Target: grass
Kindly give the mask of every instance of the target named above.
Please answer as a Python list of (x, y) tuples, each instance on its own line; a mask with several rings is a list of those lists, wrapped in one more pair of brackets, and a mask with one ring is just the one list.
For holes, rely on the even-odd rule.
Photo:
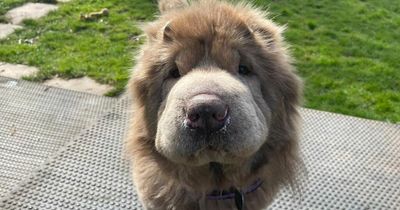
[[(305, 107), (346, 114), (366, 118), (400, 123), (400, 43), (399, 39), (400, 29), (400, 2), (385, 0), (342, 0), (338, 1), (322, 0), (280, 0), (270, 1), (254, 0), (256, 5), (269, 9), (276, 22), (289, 25), (285, 37), (292, 45), (292, 50), (297, 62), (298, 71), (305, 80)], [(28, 79), (40, 82), (56, 75), (67, 78), (73, 78), (87, 75), (102, 83), (114, 85), (115, 90), (108, 95), (116, 95), (122, 92), (127, 81), (134, 51), (141, 43), (134, 38), (141, 33), (134, 25), (139, 22), (151, 19), (156, 11), (155, 3), (144, 0), (96, 0), (75, 0), (69, 3), (61, 5), (59, 10), (38, 21), (24, 21), (25, 29), (18, 31), (7, 40), (0, 41), (0, 61), (19, 63), (37, 66), (42, 70), (38, 75)], [(99, 10), (105, 7), (110, 9), (110, 16), (103, 19), (103, 21), (83, 22), (78, 19), (80, 14)], [(5, 13), (3, 8), (11, 8), (7, 2), (18, 4), (27, 0), (4, 0), (0, 5), (0, 16)], [(18, 40), (35, 39), (34, 44), (23, 43), (18, 45)]]
[[(107, 95), (117, 95), (122, 92), (127, 81), (132, 64), (133, 50), (141, 43), (136, 38), (142, 32), (135, 25), (140, 21), (145, 21), (152, 17), (156, 7), (153, 3), (148, 1), (134, 0), (103, 1), (98, 0), (74, 0), (69, 3), (60, 5), (60, 9), (37, 21), (29, 20), (24, 21), (24, 29), (16, 32), (7, 39), (0, 42), (0, 61), (25, 64), (40, 67), (40, 72), (35, 76), (27, 79), (34, 81), (43, 81), (56, 75), (65, 78), (77, 78), (87, 75), (101, 83), (113, 85), (115, 89)], [(107, 17), (103, 17), (101, 21), (80, 21), (80, 13), (88, 13), (100, 10), (107, 7), (111, 14)], [(34, 39), (34, 44), (26, 43), (22, 40)]]
[[(274, 1), (270, 4), (270, 10), (275, 14), (280, 14), (275, 19), (282, 24), (287, 22), (289, 29), (286, 34), (287, 40), (293, 44), (293, 51), (296, 58), (299, 71), (306, 83), (305, 89), (306, 107), (374, 119), (395, 122), (400, 122), (400, 43), (399, 39), (400, 29), (400, 2), (387, 0), (343, 0), (339, 1), (321, 0), (306, 0), (304, 1)], [(264, 1), (257, 1), (258, 5), (266, 5)]]

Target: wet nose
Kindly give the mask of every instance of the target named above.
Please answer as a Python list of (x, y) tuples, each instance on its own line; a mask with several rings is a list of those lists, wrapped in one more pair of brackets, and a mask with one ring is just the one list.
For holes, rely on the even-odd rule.
[(185, 123), (188, 128), (193, 129), (200, 130), (209, 133), (217, 131), (224, 127), (227, 122), (229, 112), (227, 104), (217, 96), (212, 94), (200, 94), (191, 98), (188, 102), (186, 108), (186, 116)]

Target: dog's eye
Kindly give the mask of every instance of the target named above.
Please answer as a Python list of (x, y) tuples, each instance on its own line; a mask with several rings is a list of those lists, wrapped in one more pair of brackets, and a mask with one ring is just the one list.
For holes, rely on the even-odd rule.
[(250, 70), (249, 69), (246, 65), (240, 64), (238, 70), (239, 74), (246, 75), (250, 74)]
[(179, 78), (181, 76), (178, 68), (175, 68), (171, 70), (170, 73), (170, 77), (175, 78)]

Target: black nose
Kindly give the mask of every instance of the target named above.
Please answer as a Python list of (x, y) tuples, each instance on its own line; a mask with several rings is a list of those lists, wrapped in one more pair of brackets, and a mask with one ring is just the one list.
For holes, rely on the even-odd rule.
[(227, 122), (228, 117), (229, 113), (228, 107), (226, 103), (219, 98), (218, 96), (210, 94), (199, 94), (190, 99), (187, 104), (186, 109), (186, 116), (185, 123), (188, 128), (200, 130), (204, 132), (209, 133), (217, 131), (224, 127)]

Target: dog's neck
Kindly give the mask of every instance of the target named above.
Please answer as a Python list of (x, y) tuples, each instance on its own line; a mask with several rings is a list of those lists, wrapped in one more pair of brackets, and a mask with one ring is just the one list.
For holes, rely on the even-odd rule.
[[(223, 191), (228, 186), (229, 189), (233, 189), (233, 188), (237, 189), (242, 188), (247, 186), (239, 185), (241, 186), (236, 186), (235, 183), (231, 183), (229, 180), (229, 177), (226, 176), (224, 170), (224, 165), (220, 163), (216, 162), (210, 162), (209, 165), (209, 170), (211, 173), (212, 177), (210, 181), (213, 182), (214, 188), (213, 190), (217, 189)], [(251, 182), (249, 183), (252, 184), (260, 181), (259, 177), (253, 175), (252, 180), (246, 180)]]
[(220, 163), (214, 162), (210, 162), (209, 165), (209, 169), (211, 172), (214, 178), (216, 185), (220, 185), (224, 178), (223, 167), (224, 166)]
[(210, 162), (209, 164), (209, 168), (211, 172), (213, 175), (216, 185), (216, 189), (214, 189), (211, 193), (207, 194), (207, 199), (210, 200), (222, 200), (233, 199), (238, 210), (244, 209), (243, 208), (245, 200), (245, 195), (253, 192), (257, 190), (263, 183), (262, 179), (257, 179), (253, 184), (244, 189), (239, 189), (234, 186), (231, 186), (229, 190), (219, 188), (223, 179), (224, 179), (223, 169), (223, 165), (219, 163), (215, 162)]
[[(261, 152), (258, 152), (253, 155), (253, 157), (248, 160), (250, 164), (244, 164), (237, 166), (232, 166), (241, 168), (241, 171), (246, 171), (247, 175), (248, 175), (252, 174), (257, 176), (252, 176), (253, 180), (248, 180), (251, 182), (260, 177), (255, 174), (258, 174), (259, 169), (268, 164), (269, 161), (267, 155)], [(226, 168), (224, 167), (233, 167), (231, 166), (223, 165), (223, 164), (216, 162), (210, 162), (209, 165), (209, 171), (210, 171), (213, 178), (213, 180), (212, 180), (217, 187), (226, 186), (226, 184), (233, 184), (231, 183), (226, 183), (229, 179), (226, 173), (225, 175), (224, 172)], [(250, 168), (244, 168), (241, 166), (244, 166), (246, 165)], [(262, 147), (266, 147), (269, 145), (265, 145)], [(228, 174), (232, 174), (232, 172), (228, 172)], [(269, 150), (273, 150), (271, 149), (269, 148)]]

